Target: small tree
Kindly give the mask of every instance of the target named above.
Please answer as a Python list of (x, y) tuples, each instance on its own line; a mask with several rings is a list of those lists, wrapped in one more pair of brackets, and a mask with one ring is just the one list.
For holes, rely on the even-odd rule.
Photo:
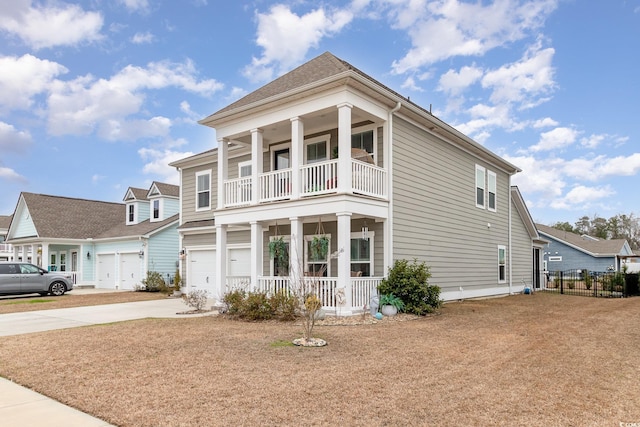
[(401, 299), (404, 304), (404, 311), (411, 314), (424, 315), (432, 312), (441, 306), (440, 293), (440, 288), (435, 285), (429, 285), (428, 280), (431, 276), (430, 270), (424, 262), (418, 263), (415, 258), (411, 265), (407, 260), (399, 260), (395, 261), (394, 266), (389, 269), (388, 276), (382, 281), (378, 287), (379, 294), (392, 294)]
[(146, 278), (142, 280), (142, 284), (143, 284), (147, 292), (155, 292), (164, 291), (166, 288), (166, 284), (163, 277), (161, 273), (154, 271), (148, 271)]
[(176, 270), (174, 278), (174, 290), (179, 292), (181, 290), (182, 280), (180, 273), (180, 269), (178, 268), (176, 268)]

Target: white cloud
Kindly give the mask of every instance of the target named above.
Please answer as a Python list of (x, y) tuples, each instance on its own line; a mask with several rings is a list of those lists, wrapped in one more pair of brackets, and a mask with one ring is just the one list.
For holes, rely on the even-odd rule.
[(466, 88), (475, 83), (482, 77), (484, 71), (480, 68), (475, 66), (464, 66), (457, 72), (451, 69), (441, 76), (438, 85), (437, 90), (443, 91), (451, 95), (457, 95), (465, 90)]
[(538, 128), (551, 127), (555, 127), (559, 125), (557, 121), (552, 119), (548, 117), (541, 119), (535, 121), (532, 126), (537, 129)]
[(154, 35), (152, 33), (148, 32), (137, 32), (131, 39), (132, 43), (137, 44), (148, 44), (152, 43), (155, 39)]
[(555, 52), (553, 48), (541, 49), (539, 43), (529, 49), (520, 61), (505, 65), (496, 70), (490, 71), (482, 78), (482, 87), (493, 89), (490, 100), (495, 103), (515, 103), (520, 104), (521, 108), (530, 108), (544, 102), (547, 98), (539, 97), (549, 93), (556, 87), (553, 78), (554, 73), (551, 64)]
[(3, 2), (0, 12), (0, 29), (19, 38), (26, 44), (35, 49), (48, 48), (58, 46), (74, 46), (82, 43), (98, 41), (103, 37), (100, 33), (103, 23), (103, 18), (100, 13), (83, 10), (80, 6), (72, 4), (50, 3), (43, 5), (32, 5), (32, 1)]
[(558, 209), (565, 209), (584, 210), (595, 205), (601, 200), (605, 199), (615, 194), (615, 191), (609, 186), (593, 187), (589, 187), (581, 185), (576, 185), (562, 197), (552, 200), (549, 205), (551, 208)]
[(31, 143), (32, 139), (30, 133), (27, 131), (18, 131), (13, 125), (0, 121), (0, 150), (2, 153), (13, 152), (22, 152), (25, 146)]
[(136, 12), (147, 12), (149, 9), (149, 4), (148, 0), (118, 0), (118, 2), (126, 7), (129, 11)]
[(547, 132), (541, 133), (540, 141), (535, 145), (530, 147), (530, 150), (534, 152), (556, 150), (566, 147), (574, 143), (578, 136), (578, 131), (574, 129), (566, 127), (559, 127)]
[(26, 54), (20, 57), (10, 56), (0, 57), (0, 101), (0, 110), (13, 109), (27, 109), (31, 107), (33, 103), (33, 97), (38, 94), (48, 91), (54, 81), (55, 77), (68, 72), (67, 68), (58, 63), (46, 60), (40, 59), (29, 54)]
[(174, 167), (169, 166), (170, 163), (193, 155), (195, 153), (187, 152), (180, 152), (167, 149), (142, 148), (137, 152), (145, 163), (143, 169), (143, 173), (158, 176), (162, 182), (178, 185), (179, 183), (179, 175)]
[(24, 182), (22, 183), (27, 182), (26, 178), (19, 174), (14, 170), (10, 168), (6, 167), (5, 167), (0, 164), (0, 179), (5, 179), (11, 181)]
[(300, 16), (291, 11), (290, 7), (280, 4), (271, 7), (267, 14), (257, 13), (258, 24), (256, 44), (264, 50), (260, 58), (253, 57), (251, 64), (245, 67), (243, 74), (252, 81), (266, 81), (289, 70), (303, 61), (307, 52), (311, 48), (316, 47), (323, 38), (332, 36), (342, 30), (353, 18), (353, 13), (347, 9), (327, 9), (319, 8)]
[(172, 87), (207, 96), (222, 88), (221, 84), (211, 79), (199, 80), (193, 63), (188, 60), (183, 63), (171, 63), (167, 61), (151, 63), (144, 67), (129, 65), (109, 79), (95, 79), (92, 75), (83, 76), (67, 82), (58, 81), (54, 84), (48, 100), (49, 110), (48, 126), (49, 132), (55, 135), (64, 135), (68, 134), (85, 135), (98, 129), (99, 135), (108, 139), (121, 137), (128, 139), (147, 136), (154, 137), (166, 135), (169, 125), (167, 118), (137, 119), (131, 121), (130, 116), (140, 113), (146, 96), (145, 91), (166, 89)]
[(605, 134), (601, 134), (597, 135), (593, 134), (588, 137), (583, 138), (580, 140), (580, 144), (585, 147), (590, 148), (595, 148), (602, 143), (605, 139), (609, 137), (609, 136)]
[(496, 47), (519, 40), (529, 35), (542, 26), (546, 17), (557, 7), (557, 0), (531, 1), (499, 0), (485, 5), (481, 2), (468, 3), (456, 0), (442, 0), (429, 2), (410, 0), (389, 2), (391, 9), (390, 16), (394, 19), (393, 26), (398, 29), (407, 30), (413, 46), (403, 58), (393, 63), (394, 73), (401, 74), (456, 56), (479, 56)]
[(518, 186), (523, 194), (538, 194), (541, 200), (548, 200), (560, 197), (567, 184), (564, 175), (564, 161), (560, 159), (539, 159), (533, 156), (514, 156), (507, 155), (503, 156), (506, 160), (522, 169), (522, 172), (515, 175), (512, 180), (513, 184)]

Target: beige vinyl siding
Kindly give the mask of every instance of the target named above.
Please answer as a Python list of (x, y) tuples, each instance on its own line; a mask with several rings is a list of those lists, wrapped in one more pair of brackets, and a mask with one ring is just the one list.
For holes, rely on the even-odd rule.
[[(189, 222), (209, 219), (213, 219), (213, 212), (216, 207), (217, 201), (217, 170), (213, 162), (205, 165), (182, 169), (182, 214), (181, 223), (184, 224)], [(211, 210), (196, 211), (196, 174), (203, 171), (211, 171)]]
[(184, 235), (183, 240), (183, 247), (189, 248), (197, 246), (215, 246), (216, 242), (216, 237), (215, 232), (211, 231), (212, 232), (201, 233), (203, 234), (194, 234)]
[(514, 286), (522, 286), (523, 280), (527, 285), (532, 286), (533, 274), (533, 246), (531, 237), (528, 232), (522, 219), (516, 209), (515, 204), (512, 207), (512, 267), (513, 273), (512, 277)]
[[(393, 164), (393, 258), (423, 261), (431, 268), (432, 276), (431, 283), (441, 286), (444, 291), (452, 291), (462, 287), (466, 290), (475, 290), (509, 285), (498, 285), (498, 245), (508, 246), (508, 206), (509, 188), (508, 175), (491, 165), (480, 161), (470, 154), (436, 138), (425, 131), (399, 118), (394, 118)], [(476, 163), (497, 174), (497, 213), (477, 208), (475, 201), (475, 167)]]

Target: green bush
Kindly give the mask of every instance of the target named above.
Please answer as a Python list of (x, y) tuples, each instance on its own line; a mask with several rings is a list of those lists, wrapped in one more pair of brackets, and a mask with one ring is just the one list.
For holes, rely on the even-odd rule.
[(413, 263), (409, 264), (408, 260), (397, 260), (392, 268), (389, 269), (388, 276), (382, 281), (378, 287), (379, 295), (392, 294), (401, 299), (404, 304), (404, 312), (419, 315), (424, 315), (432, 312), (441, 306), (440, 293), (440, 288), (435, 285), (429, 285), (428, 280), (431, 276), (430, 270), (424, 262), (419, 263), (414, 259)]
[(244, 309), (244, 302), (246, 298), (246, 293), (242, 290), (235, 290), (224, 294), (223, 301), (227, 307), (227, 313), (231, 315), (239, 315)]
[(241, 317), (250, 320), (268, 320), (273, 318), (275, 313), (269, 302), (269, 299), (265, 293), (261, 292), (249, 292), (243, 305), (243, 310), (240, 314)]
[(296, 316), (296, 312), (298, 304), (297, 300), (289, 291), (282, 290), (272, 295), (269, 299), (269, 303), (274, 311), (275, 316), (283, 320), (294, 320)]
[(166, 284), (160, 272), (153, 271), (148, 271), (146, 278), (141, 281), (144, 286), (144, 290), (148, 292), (163, 292), (167, 290)]

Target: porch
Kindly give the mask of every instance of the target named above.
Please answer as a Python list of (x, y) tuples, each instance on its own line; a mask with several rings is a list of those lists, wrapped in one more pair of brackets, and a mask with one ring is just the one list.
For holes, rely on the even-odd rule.
[[(227, 278), (225, 290), (225, 294), (235, 290), (243, 290), (247, 292), (263, 292), (269, 295), (284, 291), (293, 292), (298, 288), (312, 289), (313, 293), (321, 300), (323, 309), (331, 314), (339, 315), (342, 311), (352, 314), (365, 311), (369, 309), (371, 298), (377, 294), (377, 288), (384, 277), (353, 277), (348, 281), (347, 286), (340, 286), (338, 277), (305, 277), (298, 279), (282, 276), (262, 276), (258, 278), (257, 286), (253, 287), (249, 276), (235, 276)], [(305, 283), (298, 283), (299, 279)]]
[[(272, 171), (259, 174), (258, 185), (258, 203), (262, 203), (338, 193), (338, 159), (306, 164), (298, 168), (296, 174), (293, 168)], [(364, 161), (353, 158), (350, 160), (351, 182), (347, 192), (383, 199), (387, 199), (387, 170)], [(254, 197), (253, 193), (252, 176), (224, 180), (224, 207), (232, 207), (247, 206), (251, 204)], [(293, 181), (299, 181), (299, 194), (294, 193)]]

